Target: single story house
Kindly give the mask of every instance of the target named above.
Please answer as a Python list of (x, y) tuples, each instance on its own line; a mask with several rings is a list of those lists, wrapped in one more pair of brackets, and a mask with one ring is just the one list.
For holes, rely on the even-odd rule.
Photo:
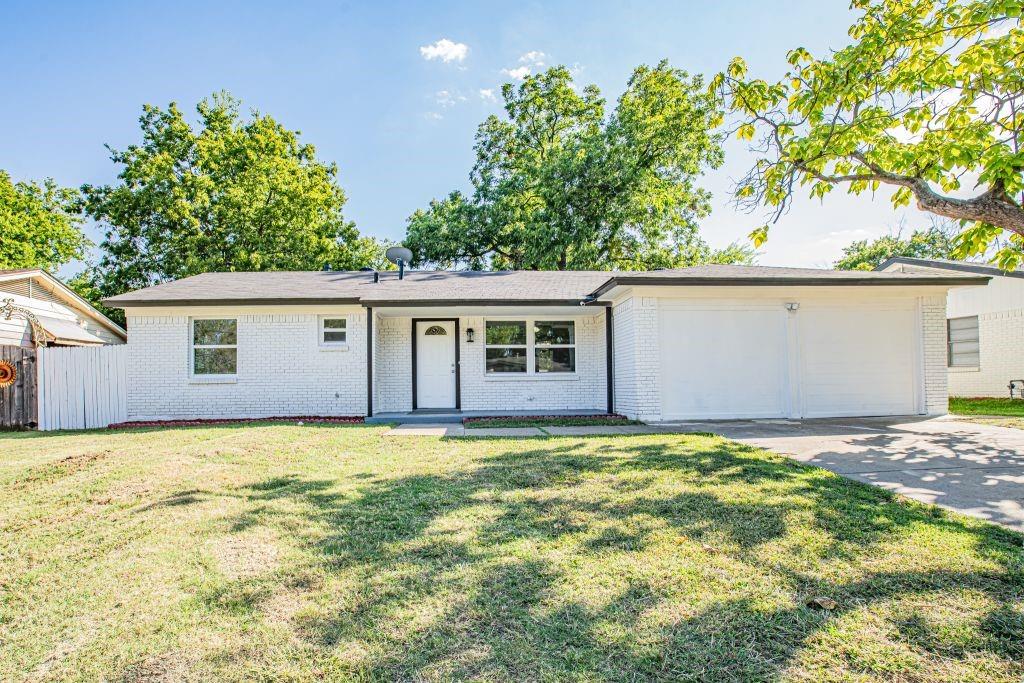
[[(12, 346), (31, 347), (37, 343), (41, 346), (93, 346), (123, 344), (128, 340), (126, 331), (55, 277), (40, 269), (17, 269), (13, 270), (0, 270), (0, 346)], [(36, 323), (36, 331), (43, 339), (34, 339), (32, 317)]]
[(129, 328), (128, 419), (137, 420), (317, 415), (393, 417), (418, 411), (614, 412), (645, 421), (729, 418), (788, 418), (945, 413), (947, 405), (946, 296), (949, 288), (986, 284), (989, 276), (970, 273), (849, 272), (812, 269), (714, 265), (647, 272), (407, 272), (402, 280), (397, 272), (257, 272), (207, 273), (112, 297), (105, 303), (125, 309)]
[(992, 265), (949, 260), (896, 257), (888, 260), (876, 269), (882, 272), (932, 274), (973, 274), (991, 277), (990, 285), (983, 287), (958, 288), (950, 291), (947, 302), (946, 323), (948, 334), (947, 360), (949, 392), (951, 396), (980, 397), (1004, 397), (1009, 395), (1008, 385), (1011, 380), (1024, 380), (1024, 271), (1009, 272)]

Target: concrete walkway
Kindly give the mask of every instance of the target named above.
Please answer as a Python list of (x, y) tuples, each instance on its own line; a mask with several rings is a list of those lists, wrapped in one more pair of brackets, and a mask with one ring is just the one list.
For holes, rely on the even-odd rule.
[(490, 428), (468, 429), (459, 424), (399, 425), (387, 433), (392, 436), (504, 437), (508, 438), (709, 432), (787, 455), (801, 462), (827, 469), (849, 478), (882, 487), (920, 501), (937, 505), (1024, 531), (1024, 430), (977, 424), (948, 418), (928, 419), (907, 416), (903, 418), (858, 418), (796, 421), (786, 420), (760, 420), (662, 423), (657, 425), (524, 428)]
[(496, 437), (514, 438), (556, 436), (587, 436), (633, 434), (655, 434), (674, 433), (694, 430), (684, 430), (671, 426), (625, 425), (621, 426), (566, 426), (562, 427), (548, 426), (542, 428), (532, 427), (467, 428), (460, 424), (400, 424), (384, 434), (389, 436)]

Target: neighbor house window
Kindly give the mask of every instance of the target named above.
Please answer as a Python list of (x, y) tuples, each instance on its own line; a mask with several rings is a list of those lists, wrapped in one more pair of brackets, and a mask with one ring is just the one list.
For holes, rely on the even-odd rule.
[(948, 359), (948, 367), (979, 367), (980, 363), (979, 344), (979, 328), (977, 316), (947, 319)]
[(224, 375), (235, 375), (237, 371), (237, 319), (192, 319), (192, 374), (206, 376)]
[(526, 321), (487, 321), (485, 342), (486, 366), (486, 373), (526, 373), (528, 352), (527, 343), (527, 326)]
[(575, 373), (575, 325), (573, 321), (489, 320), (485, 324), (485, 367), (488, 374), (516, 373), (522, 374)]
[(575, 372), (575, 338), (573, 321), (536, 321), (534, 325), (534, 347), (535, 371), (540, 373)]
[(320, 317), (320, 343), (323, 345), (335, 345), (347, 343), (347, 319), (343, 317)]

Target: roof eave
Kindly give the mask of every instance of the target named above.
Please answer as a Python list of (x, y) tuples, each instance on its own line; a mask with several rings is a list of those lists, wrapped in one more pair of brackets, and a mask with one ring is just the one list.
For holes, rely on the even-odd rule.
[(988, 275), (990, 277), (997, 276), (1019, 278), (1024, 278), (1024, 271), (1006, 271), (994, 266), (986, 264), (964, 263), (950, 263), (929, 259), (921, 259), (909, 257), (891, 257), (874, 269), (878, 271), (883, 271), (891, 265), (898, 264), (909, 265), (927, 268), (939, 269)]
[(825, 277), (809, 278), (787, 277), (753, 278), (668, 277), (664, 278), (624, 277), (614, 277), (599, 287), (591, 296), (599, 297), (617, 286), (842, 286), (936, 286), (983, 285), (991, 280), (991, 276), (967, 277), (952, 277), (880, 278), (829, 278)]
[(358, 305), (361, 301), (357, 298), (290, 298), (188, 299), (130, 300), (123, 300), (116, 296), (101, 300), (105, 305), (115, 308), (178, 307), (216, 306), (269, 305)]

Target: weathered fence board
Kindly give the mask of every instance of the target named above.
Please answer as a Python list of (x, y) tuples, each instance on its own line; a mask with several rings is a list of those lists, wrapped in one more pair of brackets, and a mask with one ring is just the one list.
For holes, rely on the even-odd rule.
[(126, 382), (127, 345), (69, 348), (45, 348), (39, 350), (39, 411), (38, 426), (41, 430), (101, 428), (113, 423), (126, 421), (127, 415)]
[(0, 346), (0, 361), (8, 363), (14, 368), (16, 374), (14, 383), (6, 387), (0, 387), (0, 428), (21, 428), (37, 426), (37, 391), (36, 350), (30, 347), (10, 346)]

